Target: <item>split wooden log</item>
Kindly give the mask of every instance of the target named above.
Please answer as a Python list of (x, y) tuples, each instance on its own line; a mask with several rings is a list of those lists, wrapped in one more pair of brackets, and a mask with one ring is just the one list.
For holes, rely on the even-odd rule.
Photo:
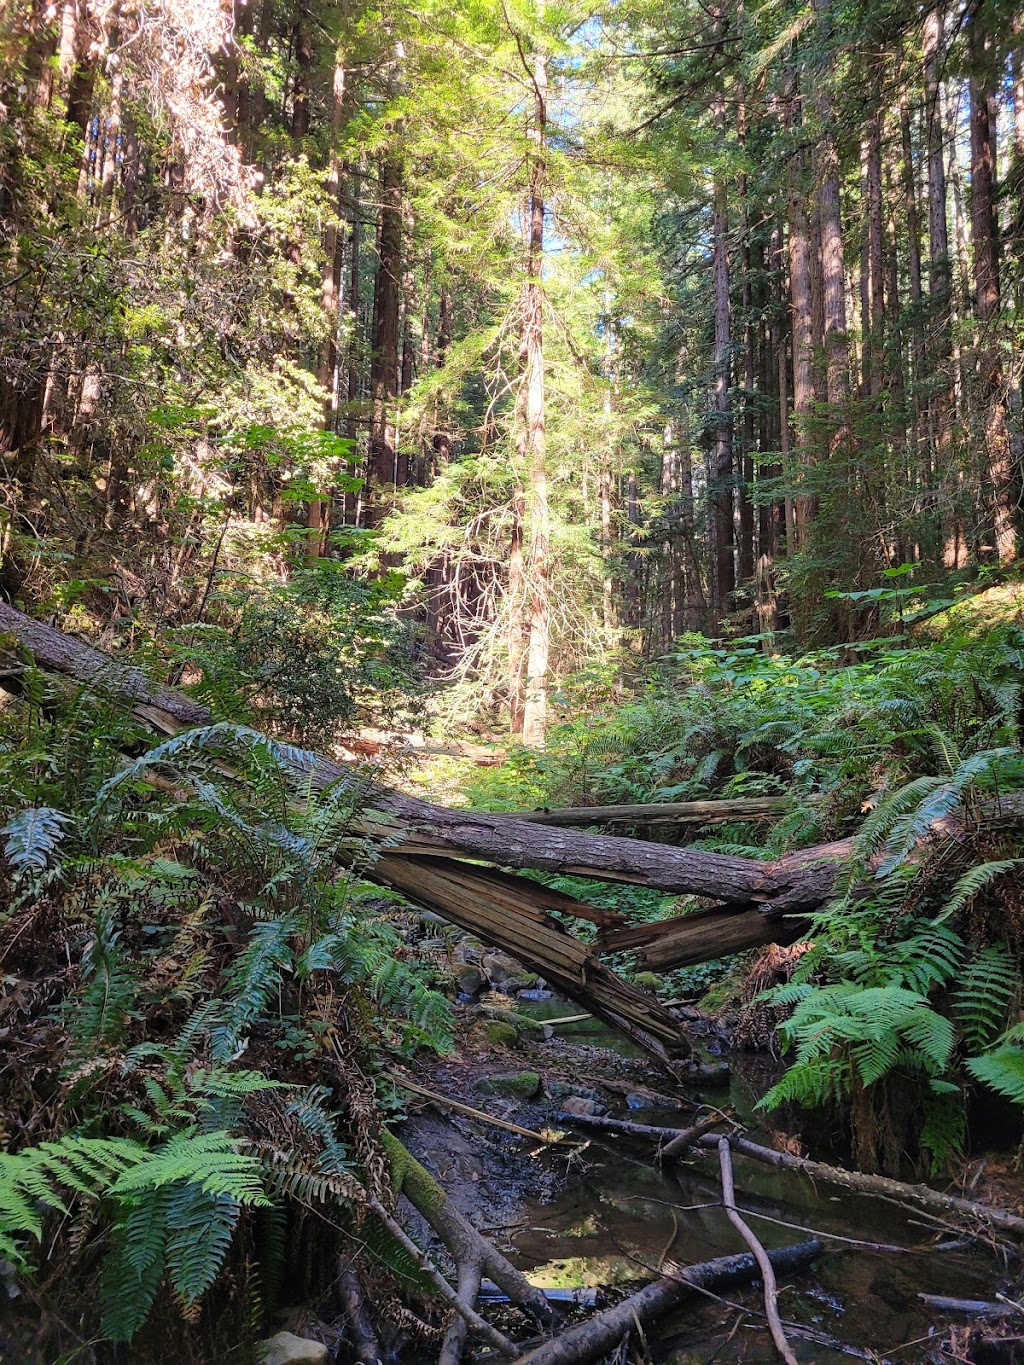
[[(714, 1292), (753, 1280), (760, 1272), (753, 1254), (744, 1254), (718, 1258), (685, 1268), (675, 1269), (619, 1303), (543, 1344), (520, 1358), (516, 1365), (588, 1365), (615, 1348), (626, 1336), (664, 1316), (692, 1295), (703, 1290)], [(822, 1252), (822, 1244), (816, 1238), (767, 1254), (776, 1270), (793, 1270), (807, 1264)]]

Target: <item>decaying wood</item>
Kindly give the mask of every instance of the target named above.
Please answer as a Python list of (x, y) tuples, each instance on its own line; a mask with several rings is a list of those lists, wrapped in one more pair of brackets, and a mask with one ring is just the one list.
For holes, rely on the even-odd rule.
[[(759, 1272), (757, 1262), (752, 1254), (743, 1254), (719, 1258), (688, 1267), (675, 1269), (619, 1303), (543, 1344), (519, 1359), (516, 1365), (588, 1365), (615, 1348), (626, 1336), (664, 1316), (691, 1295), (702, 1290), (716, 1291), (753, 1280)], [(808, 1263), (821, 1253), (822, 1245), (816, 1238), (768, 1253), (772, 1264), (778, 1270), (796, 1269)]]
[(554, 827), (577, 827), (600, 826), (619, 823), (632, 825), (683, 824), (701, 825), (777, 818), (793, 809), (793, 800), (784, 797), (744, 798), (667, 803), (622, 804), (591, 807), (571, 807), (511, 812), (519, 819)]
[(729, 1141), (727, 1137), (719, 1137), (718, 1142), (722, 1190), (722, 1201), (728, 1218), (750, 1248), (756, 1260), (761, 1273), (766, 1316), (773, 1342), (781, 1358), (788, 1365), (798, 1365), (787, 1340), (778, 1310), (778, 1291), (773, 1267), (767, 1252), (738, 1211), (735, 1200), (734, 1182)]
[(400, 891), (512, 955), (531, 970), (539, 973), (553, 986), (669, 1064), (665, 1048), (688, 1055), (690, 1050), (681, 1022), (650, 995), (622, 980), (591, 953), (590, 949), (547, 916), (532, 912), (528, 882), (522, 892), (511, 890), (508, 877), (495, 878), (490, 869), (471, 867), (446, 859), (415, 860), (388, 853), (376, 861), (371, 876)]

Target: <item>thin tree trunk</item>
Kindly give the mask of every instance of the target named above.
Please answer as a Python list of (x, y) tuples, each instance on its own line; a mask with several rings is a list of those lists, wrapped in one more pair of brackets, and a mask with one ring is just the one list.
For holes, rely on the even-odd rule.
[(396, 435), (394, 421), (399, 372), (398, 348), (401, 287), (403, 169), (400, 160), (391, 152), (383, 157), (381, 165), (379, 260), (374, 299), (374, 331), (370, 375), (371, 410), (367, 462), (366, 524), (373, 527), (380, 519), (382, 489), (395, 482)]
[(547, 718), (547, 694), (550, 640), (549, 571), (549, 516), (547, 471), (542, 272), (543, 268), (547, 121), (547, 57), (538, 52), (533, 58), (533, 116), (530, 131), (532, 146), (528, 205), (529, 231), (523, 304), (523, 355), (524, 367), (522, 413), (519, 434), (521, 464), (529, 474), (529, 620), (522, 736), (524, 744), (543, 747)]
[[(714, 187), (713, 222), (714, 373), (713, 388), (715, 422), (709, 480), (709, 522), (711, 589), (710, 595), (711, 627), (714, 631), (728, 609), (730, 595), (735, 589), (733, 498), (733, 419), (730, 390), (731, 329), (730, 274), (728, 231), (728, 184), (720, 173)], [(717, 126), (724, 131), (725, 113), (724, 95), (719, 89), (714, 96), (713, 113)]]
[[(984, 407), (985, 446), (993, 503), (992, 513), (996, 556), (1000, 564), (1010, 563), (1016, 556), (1017, 539), (1014, 518), (1013, 479), (998, 330), (1000, 309), (999, 238), (995, 204), (996, 186), (996, 99), (979, 77), (970, 83), (971, 108), (972, 236), (977, 317), (979, 328), (978, 360), (979, 398)], [(984, 45), (975, 28), (972, 32), (972, 52), (977, 70), (984, 58)]]

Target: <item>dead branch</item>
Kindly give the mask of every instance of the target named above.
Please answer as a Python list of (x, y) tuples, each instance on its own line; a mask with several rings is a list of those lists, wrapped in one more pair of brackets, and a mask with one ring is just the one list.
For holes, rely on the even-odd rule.
[(718, 1139), (723, 1202), (728, 1218), (749, 1246), (761, 1271), (765, 1309), (771, 1335), (777, 1351), (787, 1365), (797, 1365), (796, 1359), (787, 1341), (778, 1310), (777, 1285), (773, 1267), (765, 1249), (739, 1213), (736, 1205), (729, 1139), (723, 1136)]
[[(713, 1292), (752, 1280), (760, 1271), (753, 1254), (744, 1254), (718, 1258), (666, 1274), (628, 1298), (522, 1356), (516, 1365), (588, 1365), (612, 1349), (638, 1326), (642, 1328), (664, 1316), (692, 1294), (705, 1290)], [(820, 1254), (823, 1246), (815, 1238), (768, 1254), (772, 1265), (778, 1269), (791, 1270), (806, 1264)]]

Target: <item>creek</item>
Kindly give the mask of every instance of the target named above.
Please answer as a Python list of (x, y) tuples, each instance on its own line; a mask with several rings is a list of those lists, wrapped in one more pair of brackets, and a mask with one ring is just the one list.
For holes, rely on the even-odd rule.
[[(826, 1250), (811, 1270), (781, 1281), (780, 1309), (785, 1319), (859, 1349), (867, 1359), (932, 1360), (950, 1317), (921, 1301), (919, 1294), (990, 1300), (1001, 1283), (1002, 1265), (982, 1245), (936, 1250), (936, 1241), (956, 1242), (956, 1235), (883, 1201), (817, 1186), (799, 1174), (772, 1170), (736, 1157), (737, 1202), (767, 1248), (801, 1240), (808, 1229), (835, 1237), (907, 1247), (904, 1253), (824, 1239)], [(547, 1287), (624, 1289), (649, 1280), (667, 1258), (685, 1265), (745, 1249), (722, 1209), (714, 1155), (659, 1172), (636, 1144), (605, 1134), (592, 1136), (577, 1162), (571, 1163), (554, 1201), (527, 1203), (511, 1233), (513, 1258), (535, 1283)], [(692, 1362), (757, 1362), (775, 1359), (755, 1289), (728, 1295), (743, 1311), (714, 1300), (694, 1301), (659, 1325), (649, 1353), (656, 1365), (688, 1365)], [(770, 1083), (764, 1058), (733, 1055), (729, 1087), (701, 1094), (715, 1105), (731, 1104), (755, 1140), (771, 1144), (772, 1136), (753, 1106)], [(560, 1029), (558, 1033), (633, 1056), (633, 1047), (595, 1021)], [(852, 1357), (819, 1342), (793, 1337), (794, 1352), (801, 1361), (829, 1365)], [(624, 1104), (613, 1111), (649, 1124), (681, 1125), (680, 1112), (649, 1109), (633, 1113)], [(572, 1012), (563, 1000), (523, 1004), (534, 1016), (552, 1018)], [(813, 1153), (828, 1160), (827, 1149)]]

